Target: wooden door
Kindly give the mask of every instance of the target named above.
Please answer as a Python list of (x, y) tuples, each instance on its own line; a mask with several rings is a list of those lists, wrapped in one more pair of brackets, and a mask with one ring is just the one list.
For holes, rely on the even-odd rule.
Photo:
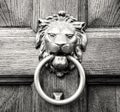
[[(120, 28), (119, 30), (120, 22), (120, 0), (0, 0), (0, 112), (119, 112), (120, 110), (120, 60)], [(86, 31), (88, 38), (88, 44), (87, 49), (83, 56), (83, 60), (82, 64), (85, 70), (87, 80), (86, 82), (86, 86), (81, 96), (74, 102), (68, 105), (60, 106), (55, 106), (48, 103), (41, 99), (34, 87), (33, 77), (34, 71), (38, 63), (38, 50), (35, 49), (35, 34), (37, 26), (37, 21), (39, 17), (44, 18), (48, 16), (58, 12), (60, 10), (64, 10), (75, 17), (81, 21), (85, 21), (87, 25), (86, 27)], [(46, 93), (50, 95), (57, 87), (65, 92), (65, 96), (67, 97), (73, 94), (77, 88), (78, 76), (75, 70), (73, 72), (62, 79), (56, 79), (55, 75), (51, 75), (48, 71), (44, 70), (42, 78), (43, 82), (43, 86)]]

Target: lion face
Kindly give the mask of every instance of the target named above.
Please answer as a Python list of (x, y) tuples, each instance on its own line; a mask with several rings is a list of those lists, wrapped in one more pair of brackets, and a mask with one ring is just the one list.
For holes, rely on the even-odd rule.
[(69, 54), (73, 52), (75, 47), (76, 41), (77, 43), (77, 38), (75, 30), (75, 27), (71, 24), (67, 22), (62, 21), (62, 22), (60, 21), (56, 21), (58, 22), (52, 22), (52, 23), (48, 25), (48, 27), (45, 32), (45, 45), (48, 52), (50, 53), (59, 54), (57, 55)]
[(39, 19), (38, 22), (38, 31), (36, 35), (36, 48), (39, 48), (39, 59), (41, 59), (49, 55), (53, 54), (55, 57), (52, 61), (52, 66), (56, 69), (61, 71), (61, 69), (63, 70), (67, 69), (65, 68), (71, 65), (68, 63), (67, 56), (70, 55), (77, 59), (81, 62), (82, 56), (82, 52), (86, 50), (85, 49), (87, 44), (87, 38), (85, 33), (83, 30), (83, 29), (85, 26), (85, 22), (80, 22), (76, 20), (76, 19), (71, 16), (67, 14), (63, 11), (62, 11), (57, 14), (52, 16), (50, 16), (45, 19)]
[(61, 11), (57, 14), (52, 16), (50, 16), (45, 19), (39, 19), (38, 22), (38, 31), (36, 35), (36, 48), (39, 48), (39, 59), (41, 59), (49, 55), (54, 55), (54, 58), (49, 65), (52, 70), (57, 72), (58, 74), (62, 74), (60, 76), (65, 73), (66, 73), (66, 67), (67, 69), (72, 67), (73, 68), (67, 59), (67, 56), (70, 55), (79, 60), (80, 63), (82, 59), (82, 52), (86, 50), (85, 49), (87, 44), (87, 38), (85, 33), (83, 30), (84, 26), (85, 28), (85, 24), (86, 23), (77, 21), (76, 19), (71, 16), (67, 14), (63, 11)]

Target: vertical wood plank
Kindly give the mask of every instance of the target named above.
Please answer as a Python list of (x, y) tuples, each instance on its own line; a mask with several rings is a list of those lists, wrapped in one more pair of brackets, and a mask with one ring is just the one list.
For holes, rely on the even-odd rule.
[(96, 85), (92, 86), (94, 85), (90, 86), (89, 85), (88, 94), (89, 92), (88, 97), (88, 112), (119, 112), (117, 111), (116, 98), (116, 86), (106, 86), (98, 85), (100, 86)]
[(31, 103), (32, 94), (31, 87), (29, 86), (0, 86), (0, 112), (32, 112), (32, 101)]
[(33, 23), (32, 27), (35, 31), (37, 27), (37, 22), (38, 18), (44, 18), (48, 16), (52, 16), (50, 15), (55, 14), (57, 13), (61, 10), (63, 10), (70, 14), (71, 15), (77, 18), (78, 18), (78, 5), (79, 1), (78, 3), (79, 0), (33, 0)]
[(120, 86), (116, 86), (116, 112), (120, 112)]
[(88, 0), (88, 21), (89, 27), (97, 27), (95, 28), (100, 27), (119, 27), (120, 25), (120, 0)]
[(31, 26), (32, 18), (32, 0), (0, 0), (0, 26), (3, 27), (12, 27), (16, 26), (21, 27)]
[(78, 19), (79, 21), (83, 21), (86, 22), (87, 25), (88, 17), (87, 18), (88, 15), (88, 6), (87, 8), (88, 4), (88, 0), (78, 0)]

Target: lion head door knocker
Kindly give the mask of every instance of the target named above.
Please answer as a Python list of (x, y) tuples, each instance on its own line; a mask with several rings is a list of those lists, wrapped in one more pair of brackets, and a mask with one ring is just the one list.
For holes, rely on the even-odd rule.
[[(39, 56), (40, 62), (37, 67), (35, 72), (34, 83), (35, 81), (35, 86), (38, 92), (43, 99), (50, 103), (57, 105), (61, 105), (69, 103), (76, 99), (81, 93), (84, 87), (85, 83), (85, 74), (82, 65), (80, 64), (82, 60), (82, 52), (84, 52), (86, 48), (87, 43), (87, 39), (86, 35), (84, 31), (85, 24), (86, 23), (77, 21), (76, 19), (69, 15), (64, 12), (65, 11), (61, 11), (57, 14), (52, 16), (50, 16), (43, 20), (41, 19), (38, 20), (38, 31), (36, 35), (36, 48), (39, 48)], [(80, 78), (80, 83), (78, 88), (74, 95), (69, 98), (61, 100), (58, 98), (60, 94), (56, 95), (56, 99), (53, 99), (47, 96), (42, 89), (40, 84), (39, 77), (41, 69), (41, 68), (46, 65), (47, 65), (47, 67), (59, 77), (62, 77), (76, 66), (79, 72)]]

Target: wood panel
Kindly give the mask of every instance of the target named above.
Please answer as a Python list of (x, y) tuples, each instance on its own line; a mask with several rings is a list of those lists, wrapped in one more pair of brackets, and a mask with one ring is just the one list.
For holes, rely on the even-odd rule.
[(64, 10), (65, 11), (74, 17), (78, 19), (79, 17), (79, 20), (85, 21), (85, 17), (86, 19), (85, 14), (86, 14), (85, 11), (86, 3), (85, 1), (87, 0), (58, 0), (60, 1), (56, 0), (33, 0), (33, 24), (32, 26), (34, 30), (36, 30), (37, 24), (37, 23), (38, 18), (47, 18), (45, 17), (50, 16), (57, 13), (61, 10)]
[(120, 86), (102, 86), (98, 85), (100, 86), (89, 86), (88, 89), (89, 92), (88, 97), (88, 112), (119, 112), (120, 110), (119, 111), (120, 103), (119, 101), (120, 97)]
[[(34, 69), (36, 68), (38, 61), (38, 52), (35, 48), (35, 36), (33, 31), (29, 29), (23, 29), (25, 30), (19, 29), (8, 29), (4, 28), (6, 29), (1, 31), (0, 42), (0, 65), (2, 68), (0, 69), (1, 73), (0, 74), (3, 75), (22, 75), (20, 74), (24, 75), (29, 74), (29, 75), (34, 73)], [(33, 36), (34, 34), (34, 38)]]
[[(34, 84), (33, 87), (33, 101), (32, 99), (33, 103), (33, 107), (32, 111), (35, 112), (40, 112), (38, 111), (43, 112), (87, 112), (87, 107), (86, 109), (87, 105), (87, 103), (86, 100), (87, 102), (86, 95), (86, 90), (84, 90), (81, 96), (75, 101), (67, 105), (60, 106), (56, 106), (52, 104), (47, 103), (47, 102), (40, 97), (36, 91), (35, 87), (34, 89)], [(48, 86), (44, 87), (49, 90), (51, 89), (47, 87), (50, 87), (46, 84)], [(70, 89), (68, 86), (65, 91), (68, 91), (68, 88)], [(73, 94), (73, 88), (70, 88), (72, 89), (71, 91)], [(63, 90), (66, 86), (66, 84), (64, 88), (63, 86), (65, 85), (61, 86), (63, 87)], [(51, 92), (52, 91), (48, 92), (51, 93)], [(69, 82), (68, 80), (67, 83)], [(70, 95), (70, 90), (69, 93)], [(55, 82), (55, 79), (54, 80)], [(49, 81), (50, 83), (50, 80)]]
[(88, 0), (88, 26), (91, 27), (97, 27), (95, 28), (102, 27), (119, 27), (120, 25), (120, 1), (118, 0)]
[(93, 75), (119, 75), (120, 73), (120, 48), (120, 33), (119, 29), (115, 28), (117, 29), (89, 29), (87, 30), (87, 34), (89, 41), (88, 39), (88, 44), (87, 49), (83, 56), (83, 65), (85, 69), (86, 73), (86, 74)]
[(13, 27), (17, 26), (18, 27), (31, 26), (32, 20), (32, 0), (0, 0), (0, 26), (3, 27)]
[(13, 85), (15, 86), (0, 86), (0, 112), (32, 112), (32, 101), (31, 103), (32, 97), (32, 91), (30, 86), (17, 86)]
[[(33, 75), (34, 73), (34, 71), (38, 63), (38, 53), (39, 51), (34, 48), (35, 44), (35, 35), (33, 31), (29, 29), (22, 29), (24, 30), (18, 29), (19, 30), (13, 29), (6, 29), (6, 31), (5, 32), (3, 28), (0, 31), (0, 57), (0, 75)], [(91, 75), (119, 75), (120, 73), (120, 30), (118, 29), (88, 29), (87, 31), (87, 35), (89, 40), (88, 44), (87, 49), (83, 56), (83, 60), (82, 65), (83, 65), (86, 72), (86, 74)], [(13, 32), (17, 32), (15, 34), (15, 36)], [(9, 37), (7, 36), (9, 33)], [(6, 32), (7, 32), (7, 34), (5, 33)]]

